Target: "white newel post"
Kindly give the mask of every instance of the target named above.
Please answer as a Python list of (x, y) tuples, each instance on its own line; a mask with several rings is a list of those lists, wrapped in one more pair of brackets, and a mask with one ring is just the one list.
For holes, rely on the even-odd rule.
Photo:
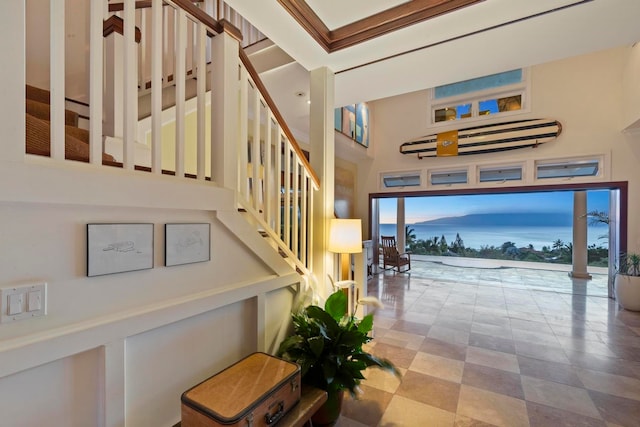
[(212, 52), (211, 117), (212, 128), (211, 133), (212, 142), (211, 157), (211, 172), (212, 180), (221, 186), (238, 192), (238, 156), (239, 144), (245, 147), (246, 141), (238, 141), (239, 120), (238, 116), (239, 106), (238, 56), (239, 44), (237, 40), (225, 32), (215, 36), (212, 41)]
[(320, 188), (314, 195), (312, 218), (313, 235), (312, 262), (319, 287), (318, 292), (321, 296), (326, 297), (329, 291), (327, 275), (334, 274), (334, 256), (327, 251), (329, 228), (329, 219), (334, 217), (335, 149), (334, 126), (334, 93), (335, 87), (334, 72), (325, 67), (310, 71), (310, 96), (311, 100), (310, 111), (310, 164), (319, 176)]

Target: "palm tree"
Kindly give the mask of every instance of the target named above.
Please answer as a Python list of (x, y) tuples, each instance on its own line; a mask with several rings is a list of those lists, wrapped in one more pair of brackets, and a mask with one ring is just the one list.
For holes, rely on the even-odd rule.
[(405, 243), (408, 247), (416, 243), (416, 239), (417, 237), (413, 228), (410, 228), (407, 224), (405, 227)]
[(564, 247), (565, 244), (564, 243), (561, 239), (557, 239), (553, 244), (553, 250), (559, 251), (560, 250)]
[[(589, 225), (593, 226), (601, 224), (609, 224), (610, 222), (609, 214), (607, 212), (595, 210), (593, 210), (586, 213), (585, 216), (589, 218)], [(598, 239), (608, 239), (608, 234), (598, 236)]]

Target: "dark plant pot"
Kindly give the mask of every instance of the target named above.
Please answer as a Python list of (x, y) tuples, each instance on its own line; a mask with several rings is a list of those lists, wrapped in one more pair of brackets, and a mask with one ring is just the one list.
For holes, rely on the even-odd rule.
[(333, 426), (340, 416), (344, 394), (344, 391), (341, 390), (333, 393), (328, 393), (328, 399), (312, 417), (311, 419), (314, 426)]

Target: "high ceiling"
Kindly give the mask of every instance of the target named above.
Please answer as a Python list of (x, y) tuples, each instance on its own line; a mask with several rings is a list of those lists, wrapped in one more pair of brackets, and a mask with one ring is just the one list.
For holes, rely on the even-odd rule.
[[(272, 93), (280, 108), (286, 109), (278, 98), (291, 97), (290, 103), (294, 103), (295, 92), (308, 91), (308, 71), (324, 66), (335, 72), (335, 106), (383, 98), (516, 68), (524, 67), (640, 41), (640, 0), (486, 0), (473, 3), (468, 0), (253, 0), (226, 0), (229, 4), (298, 62), (267, 72), (263, 77), (268, 87), (272, 84), (283, 86), (284, 93)], [(282, 4), (302, 10), (312, 11), (308, 21), (316, 28), (323, 27), (329, 37), (337, 37), (364, 28), (370, 35), (377, 28), (385, 25), (381, 18), (390, 19), (392, 12), (421, 11), (430, 6), (442, 7), (453, 4), (463, 7), (349, 46), (330, 51), (318, 41), (320, 36), (303, 28), (304, 23), (290, 14)]]

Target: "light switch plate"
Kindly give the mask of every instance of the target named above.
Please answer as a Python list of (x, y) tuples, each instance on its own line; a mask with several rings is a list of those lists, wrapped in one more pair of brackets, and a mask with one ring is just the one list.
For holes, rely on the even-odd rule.
[(42, 282), (38, 283), (24, 284), (0, 288), (0, 323), (6, 323), (18, 320), (46, 315), (47, 287), (46, 283)]

